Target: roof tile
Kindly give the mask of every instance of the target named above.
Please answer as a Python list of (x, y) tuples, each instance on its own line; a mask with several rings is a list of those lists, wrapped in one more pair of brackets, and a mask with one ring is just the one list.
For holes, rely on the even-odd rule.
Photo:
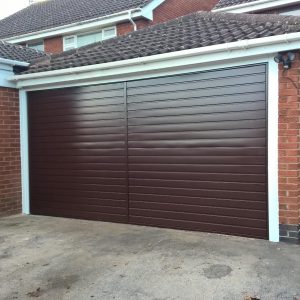
[(16, 13), (0, 21), (0, 38), (6, 38), (23, 34), (37, 32), (43, 30), (60, 26), (88, 20), (116, 13), (123, 11), (142, 7), (153, 0), (47, 0), (45, 1), (35, 3)]
[(256, 0), (220, 0), (218, 4), (213, 8), (215, 9), (219, 9), (232, 6), (248, 3), (258, 1)]
[(203, 12), (199, 12), (164, 23), (143, 29), (124, 36), (101, 42), (57, 55), (53, 55), (47, 62), (38, 62), (32, 65), (25, 73), (41, 72), (110, 62), (142, 57), (194, 48), (198, 48), (242, 40), (266, 37), (288, 33), (296, 32), (300, 32), (300, 17), (269, 15), (255, 15)]
[(25, 62), (32, 62), (36, 60), (47, 56), (46, 53), (32, 49), (27, 47), (23, 47), (18, 45), (14, 45), (0, 40), (0, 58)]

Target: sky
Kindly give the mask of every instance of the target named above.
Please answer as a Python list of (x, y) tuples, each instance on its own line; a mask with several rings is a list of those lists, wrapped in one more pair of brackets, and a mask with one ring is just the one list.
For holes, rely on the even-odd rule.
[(0, 20), (20, 10), (28, 5), (29, 1), (30, 0), (5, 0), (7, 1), (1, 0), (5, 3), (1, 3), (0, 16)]

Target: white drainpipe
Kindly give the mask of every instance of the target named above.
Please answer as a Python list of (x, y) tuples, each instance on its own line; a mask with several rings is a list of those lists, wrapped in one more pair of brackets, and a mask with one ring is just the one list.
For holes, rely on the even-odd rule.
[(137, 30), (137, 26), (133, 19), (132, 18), (132, 10), (129, 10), (128, 13), (128, 18), (129, 20), (132, 24), (134, 28), (134, 32), (135, 31)]

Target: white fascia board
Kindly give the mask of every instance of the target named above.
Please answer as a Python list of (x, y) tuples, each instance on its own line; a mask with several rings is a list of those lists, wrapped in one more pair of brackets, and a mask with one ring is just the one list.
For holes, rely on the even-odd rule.
[(160, 5), (164, 2), (166, 1), (164, 0), (154, 0), (152, 1), (144, 7), (142, 9), (142, 16), (150, 20), (153, 20), (153, 11)]
[(27, 62), (25, 62), (14, 60), (2, 58), (0, 56), (0, 63), (3, 64), (10, 66), (25, 66), (23, 67), (29, 66), (29, 63)]
[(13, 73), (13, 69), (11, 65), (4, 64), (0, 62), (0, 88), (3, 87), (14, 88), (16, 87), (16, 83), (12, 82), (7, 79), (11, 78), (14, 74)]
[(293, 34), (289, 34), (236, 42), (200, 48), (186, 50), (133, 59), (102, 64), (51, 71), (13, 76), (11, 80), (17, 82), (17, 87), (24, 88), (28, 90), (54, 86), (65, 86), (75, 84), (81, 84), (87, 82), (103, 82), (108, 80), (113, 81), (114, 79), (119, 81), (130, 76), (140, 76), (144, 73), (154, 72), (162, 72), (166, 70), (184, 68), (188, 66), (197, 66), (205, 64), (207, 65), (224, 61), (235, 60), (247, 57), (261, 56), (288, 50), (300, 49), (300, 32)]
[(246, 3), (218, 9), (214, 9), (213, 12), (217, 12), (238, 13), (244, 13), (258, 11), (266, 10), (284, 6), (296, 4), (300, 3), (300, 1), (298, 0), (257, 0), (257, 1)]
[(30, 64), (28, 63), (18, 61), (1, 58), (0, 59), (0, 87), (16, 88), (16, 83), (9, 80), (12, 76), (14, 76), (13, 70), (13, 66), (27, 66)]
[[(37, 32), (25, 34), (24, 35), (16, 36), (4, 39), (6, 41), (12, 43), (18, 43), (47, 38), (55, 36), (64, 35), (69, 35), (73, 33), (77, 33), (82, 32), (91, 31), (98, 28), (114, 25), (120, 22), (128, 20), (128, 11), (124, 11), (119, 13), (91, 20), (84, 21), (48, 29)], [(133, 19), (141, 17), (144, 17), (142, 9), (138, 8), (137, 9), (131, 10)]]

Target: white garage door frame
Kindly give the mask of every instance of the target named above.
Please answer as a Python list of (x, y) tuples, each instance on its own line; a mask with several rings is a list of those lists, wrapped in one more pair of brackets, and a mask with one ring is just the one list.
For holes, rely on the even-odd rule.
[[(274, 54), (268, 56), (249, 58), (243, 58), (222, 62), (219, 61), (200, 64), (191, 64), (187, 67), (181, 67), (159, 70), (153, 68), (152, 71), (147, 69), (147, 72), (137, 72), (126, 76), (126, 81), (130, 80), (150, 78), (194, 72), (206, 71), (216, 69), (227, 68), (262, 63), (267, 63), (267, 69), (268, 84), (267, 88), (268, 108), (268, 166), (268, 214), (269, 240), (275, 242), (279, 242), (279, 208), (278, 185), (278, 114), (279, 80), (278, 64), (274, 62)], [(30, 214), (29, 189), (29, 173), (28, 150), (28, 125), (27, 102), (27, 92), (34, 90), (42, 90), (51, 89), (74, 86), (80, 86), (113, 82), (124, 81), (124, 79), (116, 76), (111, 78), (105, 78), (101, 79), (101, 74), (99, 71), (99, 79), (95, 79), (88, 81), (53, 82), (50, 84), (45, 84), (38, 86), (33, 86), (31, 81), (31, 86), (28, 87), (24, 86), (20, 91), (20, 117), (21, 135), (22, 193), (22, 205), (24, 214)]]

